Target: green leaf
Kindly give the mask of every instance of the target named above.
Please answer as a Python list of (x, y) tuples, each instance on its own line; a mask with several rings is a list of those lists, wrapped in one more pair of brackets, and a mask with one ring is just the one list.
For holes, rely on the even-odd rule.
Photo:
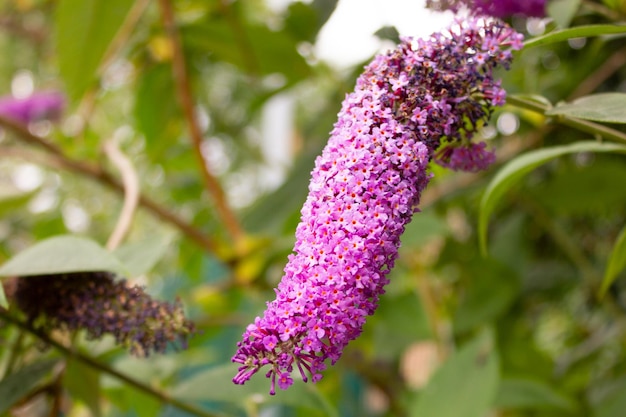
[(4, 290), (4, 288), (1, 282), (0, 283), (0, 307), (5, 308), (5, 309), (8, 308), (8, 303)]
[(138, 276), (149, 272), (154, 266), (163, 256), (168, 248), (170, 243), (170, 238), (161, 236), (163, 237), (154, 237), (137, 242), (122, 245), (112, 253), (126, 268), (130, 277)]
[(557, 30), (549, 33), (529, 40), (524, 42), (524, 50), (532, 47), (543, 46), (568, 40), (574, 38), (599, 36), (613, 34), (626, 34), (626, 25), (618, 25), (604, 24), (602, 25), (595, 25), (579, 26), (567, 29)]
[(313, 0), (312, 7), (317, 11), (318, 19), (318, 30), (322, 28), (327, 21), (329, 20), (336, 8), (338, 0)]
[(489, 218), (495, 207), (506, 191), (507, 191), (524, 176), (536, 168), (558, 157), (568, 154), (583, 152), (603, 152), (626, 153), (626, 146), (617, 144), (607, 143), (603, 143), (592, 141), (585, 141), (563, 146), (545, 148), (529, 152), (518, 157), (506, 164), (494, 177), (488, 186), (481, 200), (479, 212), (478, 231), (481, 251), (485, 256), (487, 252), (487, 229)]
[(405, 231), (401, 237), (402, 244), (401, 251), (414, 249), (427, 243), (435, 237), (446, 237), (449, 233), (449, 228), (445, 221), (443, 220), (432, 211), (429, 210), (420, 212), (413, 217), (410, 223), (406, 225)]
[(626, 392), (626, 380), (622, 377), (605, 388), (605, 392), (601, 394), (598, 400), (593, 401), (591, 417), (623, 417), (626, 406), (626, 395), (623, 394)]
[(17, 188), (10, 180), (6, 179), (7, 180), (0, 180), (0, 217), (10, 212), (22, 210), (29, 200), (38, 190), (34, 190), (29, 192), (25, 192)]
[(29, 276), (36, 275), (94, 271), (106, 271), (117, 272), (125, 275), (127, 271), (118, 259), (95, 242), (86, 238), (69, 235), (61, 235), (41, 241), (13, 257), (0, 268), (0, 276)]
[(566, 411), (571, 411), (575, 410), (576, 406), (573, 400), (557, 392), (551, 387), (543, 382), (527, 379), (502, 379), (495, 402), (496, 407), (510, 409), (558, 409)]
[(626, 266), (626, 226), (621, 231), (610, 254), (608, 263), (602, 283), (599, 292), (599, 296), (602, 298), (610, 286), (614, 281), (620, 272), (622, 272)]
[(295, 39), (314, 42), (319, 29), (317, 23), (318, 14), (312, 6), (298, 1), (290, 4), (288, 8), (288, 12), (285, 17), (285, 26)]
[(273, 31), (263, 25), (245, 25), (245, 33), (235, 34), (229, 24), (222, 20), (216, 20), (190, 25), (182, 29), (183, 40), (187, 46), (202, 50), (203, 55), (209, 54), (219, 60), (231, 63), (244, 72), (259, 75), (265, 75), (280, 73), (286, 77), (288, 84), (292, 84), (310, 75), (310, 68), (303, 56), (298, 53), (297, 44), (288, 33)]
[[(368, 336), (373, 338), (371, 345), (376, 353), (377, 358), (392, 360), (400, 356), (403, 351), (417, 340), (423, 340), (432, 337), (432, 332), (428, 321), (428, 317), (424, 310), (421, 301), (414, 292), (408, 292), (400, 295), (388, 294), (381, 298), (379, 307), (375, 315), (368, 320)], [(393, 339), (393, 343), (388, 342)]]
[(152, 153), (155, 146), (159, 150), (166, 149), (171, 146), (168, 140), (162, 140), (168, 137), (177, 137), (181, 126), (176, 123), (176, 116), (179, 110), (177, 103), (171, 65), (162, 64), (146, 69), (142, 74), (138, 81), (134, 110), (137, 126), (144, 135)]
[(170, 391), (173, 397), (185, 401), (216, 401), (230, 403), (235, 406), (244, 408), (247, 403), (279, 404), (304, 408), (311, 410), (322, 409), (330, 416), (334, 416), (338, 413), (329, 406), (313, 384), (302, 382), (299, 376), (294, 375), (294, 384), (287, 390), (283, 391), (277, 388), (276, 395), (272, 396), (268, 394), (270, 386), (270, 380), (264, 377), (265, 371), (261, 370), (243, 385), (235, 385), (231, 380), (236, 375), (238, 366), (234, 364), (226, 364), (206, 370), (184, 380)]
[(387, 40), (391, 41), (395, 43), (400, 43), (400, 34), (395, 26), (383, 26), (374, 33), (374, 36), (378, 37), (381, 40)]
[(466, 332), (490, 322), (507, 310), (519, 292), (520, 286), (520, 279), (517, 272), (495, 260), (487, 259), (482, 260), (478, 259), (463, 268), (464, 279), (469, 281), (465, 289), (459, 297), (459, 305), (454, 314), (454, 330), (458, 333)]
[(16, 372), (3, 378), (0, 382), (0, 414), (4, 413), (16, 403), (27, 395), (38, 386), (43, 378), (51, 371), (58, 361), (55, 359), (51, 359), (30, 364), (22, 368)]
[(104, 56), (111, 42), (123, 23), (134, 2), (126, 0), (59, 0), (55, 17), (55, 30), (56, 48), (59, 64), (60, 73), (65, 82), (67, 92), (71, 99), (78, 100), (96, 79), (98, 70)]
[(311, 153), (307, 153), (295, 161), (293, 170), (289, 175), (286, 181), (277, 189), (260, 199), (244, 212), (243, 221), (246, 230), (256, 233), (267, 232), (276, 233), (276, 231), (281, 229), (288, 218), (295, 213), (299, 213), (299, 211), (307, 197), (308, 189), (307, 185), (309, 181), (311, 170), (314, 164), (315, 155)]
[(100, 373), (92, 368), (85, 365), (78, 361), (70, 359), (67, 363), (66, 371), (64, 379), (64, 385), (72, 398), (83, 401), (90, 410), (93, 416), (98, 417), (102, 415), (100, 404), (101, 387), (100, 382)]
[(600, 122), (626, 124), (626, 95), (625, 93), (600, 93), (579, 98), (571, 103), (560, 103), (545, 113), (549, 116), (565, 116)]
[(557, 24), (558, 27), (562, 28), (566, 28), (569, 26), (579, 7), (582, 0), (551, 0), (546, 7), (548, 16), (552, 17)]
[(477, 337), (449, 358), (435, 374), (413, 404), (409, 416), (414, 417), (434, 416), (439, 417), (482, 417), (486, 415), (495, 397), (499, 378), (498, 359), (494, 344), (492, 332), (484, 331)]
[[(597, 157), (589, 164), (581, 167), (571, 160), (560, 164), (557, 170), (530, 190), (530, 196), (551, 212), (557, 215), (574, 216), (593, 216), (604, 215), (624, 210), (626, 206), (626, 187), (622, 187), (626, 182), (626, 171), (624, 167), (624, 161), (620, 158), (603, 158)], [(582, 194), (586, 198), (581, 198)]]

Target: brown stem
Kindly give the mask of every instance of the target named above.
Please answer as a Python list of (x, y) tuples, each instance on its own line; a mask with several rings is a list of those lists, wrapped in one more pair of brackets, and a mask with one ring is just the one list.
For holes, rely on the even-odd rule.
[[(85, 177), (97, 182), (123, 196), (124, 190), (123, 185), (118, 180), (98, 166), (85, 162), (73, 159), (64, 154), (61, 148), (43, 138), (31, 133), (19, 123), (0, 115), (0, 125), (15, 134), (17, 138), (28, 144), (36, 147), (46, 152), (56, 164), (66, 170)], [(139, 204), (162, 220), (174, 226), (186, 236), (208, 252), (219, 256), (216, 250), (217, 244), (193, 226), (185, 221), (169, 210), (143, 194), (139, 195)]]
[(199, 167), (207, 190), (213, 199), (218, 214), (224, 222), (226, 228), (235, 242), (241, 242), (244, 233), (233, 211), (228, 205), (225, 194), (219, 182), (210, 172), (202, 151), (202, 144), (203, 140), (194, 105), (180, 35), (176, 26), (172, 4), (169, 0), (159, 0), (164, 28), (172, 44), (173, 54), (172, 68), (179, 102), (182, 107), (192, 141), (194, 152), (198, 160)]
[(112, 368), (107, 364), (101, 362), (89, 356), (83, 354), (70, 346), (68, 347), (44, 333), (34, 328), (28, 324), (17, 319), (11, 315), (5, 310), (0, 308), (0, 318), (35, 336), (47, 344), (53, 347), (67, 357), (78, 361), (88, 366), (111, 376), (140, 391), (157, 399), (163, 403), (171, 405), (193, 415), (200, 417), (215, 417), (215, 415), (179, 400), (173, 397), (169, 394)]

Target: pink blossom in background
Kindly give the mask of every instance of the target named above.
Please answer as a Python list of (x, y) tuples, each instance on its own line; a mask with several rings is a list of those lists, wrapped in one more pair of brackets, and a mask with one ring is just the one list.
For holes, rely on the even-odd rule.
[(427, 0), (426, 4), (428, 8), (436, 10), (449, 10), (456, 12), (464, 8), (468, 9), (472, 15), (485, 15), (500, 18), (507, 18), (516, 15), (528, 17), (545, 17), (546, 11), (546, 0)]
[[(374, 313), (398, 254), (401, 235), (417, 209), (421, 193), (431, 179), (427, 166), (442, 143), (466, 146), (468, 154), (458, 158), (453, 150), (449, 163), (454, 160), (456, 168), (473, 170), (487, 159), (482, 145), (467, 147), (478, 125), (487, 121), (494, 105), (502, 104), (504, 92), (493, 76), (493, 69), (499, 66), (507, 67), (511, 59), (510, 48), (521, 48), (521, 36), (499, 21), (486, 22), (483, 18), (455, 22), (447, 31), (433, 34), (427, 39), (403, 39), (397, 49), (376, 57), (357, 80), (355, 91), (347, 95), (327, 145), (316, 161), (309, 187), (309, 194), (301, 212), (301, 221), (296, 230), (296, 242), (277, 289), (275, 300), (268, 303), (265, 313), (248, 326), (232, 360), (241, 365), (233, 381), (242, 385), (263, 367), (267, 367), (266, 377), (270, 379), (270, 394), (275, 394), (276, 384), (283, 390), (293, 383), (291, 372), (297, 369), (304, 381), (321, 379), (327, 361), (333, 364), (339, 359), (347, 343), (360, 335), (367, 316)], [(476, 150), (480, 156), (471, 155)]]
[(0, 97), (0, 115), (25, 124), (41, 120), (59, 120), (65, 108), (66, 102), (64, 95), (59, 92), (53, 91), (36, 92), (25, 98), (17, 98), (10, 96)]

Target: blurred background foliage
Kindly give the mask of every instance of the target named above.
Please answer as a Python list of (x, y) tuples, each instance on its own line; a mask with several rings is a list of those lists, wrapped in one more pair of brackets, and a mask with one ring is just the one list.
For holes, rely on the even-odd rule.
[[(0, 94), (26, 97), (34, 91), (61, 90), (68, 99), (60, 121), (40, 120), (21, 128), (0, 117), (0, 262), (15, 260), (15, 255), (52, 236), (74, 234), (106, 246), (129, 192), (105, 148), (112, 143), (131, 161), (140, 184), (139, 204), (124, 242), (115, 251), (122, 273), (160, 299), (180, 298), (200, 332), (191, 339), (189, 349), (143, 359), (132, 358), (106, 338), (98, 342), (57, 334), (42, 337), (19, 325), (20, 315), (11, 303), (0, 325), (0, 416), (228, 416), (623, 417), (626, 413), (626, 281), (621, 280), (620, 237), (626, 210), (626, 161), (616, 152), (572, 152), (542, 164), (506, 189), (488, 221), (488, 256), (481, 256), (477, 229), (481, 197), (500, 166), (481, 174), (458, 174), (433, 166), (434, 179), (423, 196), (422, 209), (404, 233), (400, 257), (378, 312), (368, 320), (363, 334), (316, 386), (300, 382), (270, 398), (268, 381), (260, 374), (241, 387), (230, 383), (237, 367), (229, 362), (243, 330), (272, 298), (291, 247), (314, 160), (325, 144), (344, 95), (351, 90), (362, 65), (340, 70), (316, 58), (313, 46), (319, 32), (336, 8), (337, 0), (295, 1), (276, 11), (261, 0), (1, 0), (0, 7)], [(554, 104), (595, 93), (626, 92), (626, 39), (616, 35), (572, 39), (520, 51), (510, 71), (502, 74), (507, 92)], [(497, 112), (483, 134), (498, 151), (498, 166), (532, 150), (595, 139), (592, 134), (552, 122), (543, 113), (511, 103)], [(550, 4), (550, 19), (511, 22), (530, 38), (552, 29), (624, 22), (625, 1), (553, 0)], [(12, 277), (36, 268), (53, 273), (64, 253), (83, 250), (65, 243), (48, 257), (32, 257), (4, 269), (7, 298), (11, 302)], [(612, 252), (615, 272), (604, 296), (598, 296)], [(397, 32), (387, 26), (377, 33), (393, 40)], [(94, 267), (105, 258), (84, 254)], [(42, 350), (42, 340), (53, 346)]]

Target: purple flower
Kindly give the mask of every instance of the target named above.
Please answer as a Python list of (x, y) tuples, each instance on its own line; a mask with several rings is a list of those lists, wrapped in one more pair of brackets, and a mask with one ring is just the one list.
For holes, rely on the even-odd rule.
[(457, 12), (464, 7), (468, 9), (472, 15), (483, 15), (501, 18), (507, 18), (516, 15), (528, 17), (545, 17), (545, 12), (546, 0), (427, 0), (426, 7), (437, 10), (450, 10)]
[[(275, 393), (276, 378), (281, 389), (287, 388), (293, 381), (287, 376), (297, 368), (303, 380), (319, 381), (328, 360), (332, 365), (339, 359), (347, 343), (360, 335), (367, 316), (373, 314), (398, 254), (401, 235), (416, 209), (422, 191), (429, 181), (428, 164), (443, 141), (449, 146), (468, 143), (479, 125), (485, 122), (504, 94), (492, 74), (496, 66), (507, 67), (511, 57), (508, 48), (520, 46), (520, 36), (503, 23), (471, 20), (456, 23), (446, 32), (433, 34), (428, 40), (406, 38), (394, 51), (376, 57), (357, 80), (355, 91), (346, 96), (328, 144), (316, 161), (309, 187), (309, 194), (301, 212), (301, 221), (296, 230), (296, 243), (276, 292), (276, 299), (268, 303), (265, 313), (248, 326), (232, 360), (241, 365), (233, 381), (241, 385), (263, 367), (269, 366), (266, 376), (271, 380), (270, 395)], [(463, 166), (472, 170), (485, 156), (480, 156)], [(484, 154), (482, 146), (469, 148)]]
[(475, 172), (486, 169), (495, 162), (495, 153), (486, 149), (485, 142), (475, 143), (460, 144), (459, 146), (444, 146), (435, 154), (435, 161), (440, 165), (456, 171), (461, 170), (471, 172)]
[(0, 97), (0, 115), (25, 124), (41, 120), (59, 120), (65, 107), (65, 98), (61, 93), (53, 91), (33, 93), (28, 97), (19, 99), (11, 96)]
[(44, 330), (62, 329), (71, 331), (84, 329), (90, 339), (98, 339), (107, 334), (112, 335), (117, 343), (129, 348), (131, 353), (138, 356), (148, 356), (151, 351), (165, 353), (168, 343), (178, 341), (185, 347), (188, 336), (194, 332), (193, 322), (185, 318), (180, 302), (170, 303), (153, 300), (141, 287), (130, 287), (124, 280), (116, 281), (111, 273), (104, 272), (77, 273), (23, 277), (18, 279), (15, 295), (16, 304), (26, 315), (30, 322)]

